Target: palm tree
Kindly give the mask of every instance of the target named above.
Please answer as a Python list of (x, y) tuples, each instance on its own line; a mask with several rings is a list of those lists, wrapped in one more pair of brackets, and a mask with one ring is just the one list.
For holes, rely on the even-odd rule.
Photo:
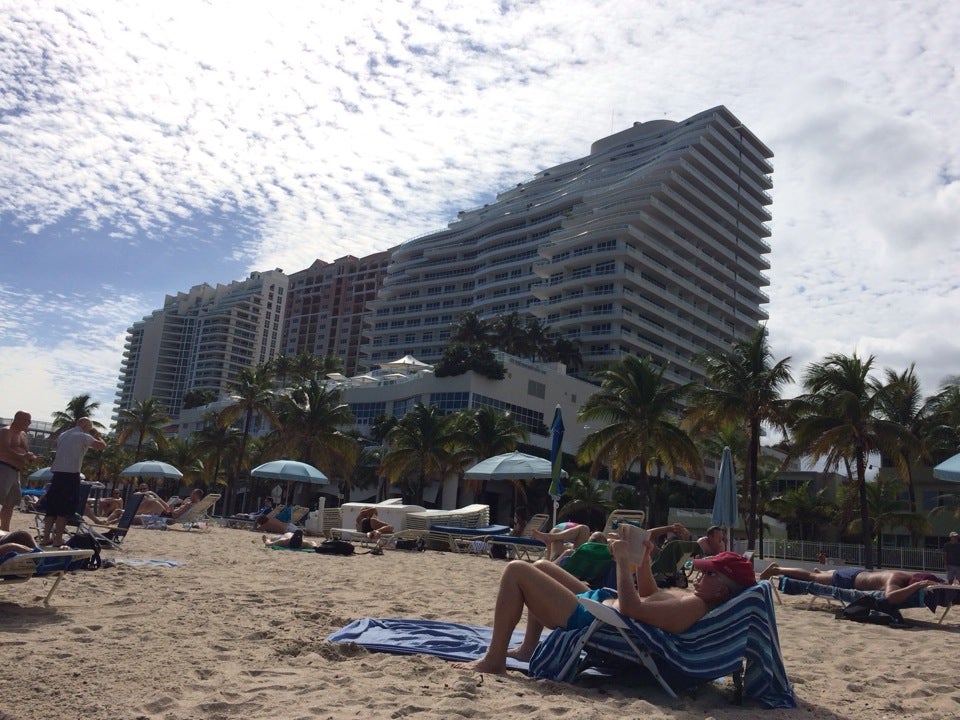
[(768, 341), (768, 332), (766, 326), (759, 326), (751, 337), (734, 342), (729, 352), (702, 354), (697, 361), (705, 370), (706, 384), (695, 393), (689, 412), (695, 422), (711, 422), (717, 424), (741, 421), (748, 432), (749, 440), (744, 468), (749, 494), (749, 505), (747, 517), (748, 549), (754, 550), (757, 533), (758, 471), (761, 430), (765, 423), (782, 425), (786, 404), (781, 398), (781, 387), (792, 381), (788, 357), (773, 363)]
[(240, 475), (254, 416), (264, 416), (277, 426), (277, 420), (273, 410), (273, 403), (275, 396), (271, 374), (268, 365), (261, 365), (253, 369), (245, 368), (240, 370), (237, 381), (232, 385), (232, 395), (233, 403), (220, 411), (220, 420), (224, 425), (228, 425), (242, 418), (241, 437), (240, 447), (236, 457), (232, 475), (228, 481), (228, 487), (233, 486)]
[[(899, 527), (904, 527), (914, 535), (922, 536), (929, 531), (930, 523), (923, 515), (911, 511), (907, 503), (900, 499), (901, 484), (899, 480), (887, 481), (879, 479), (868, 484), (866, 490), (869, 514), (869, 533), (874, 538), (878, 568), (882, 565), (882, 536), (885, 529)], [(849, 529), (851, 533), (861, 532), (861, 519), (856, 519), (851, 522)]]
[(142, 401), (136, 399), (130, 408), (121, 409), (118, 413), (117, 427), (118, 431), (117, 443), (124, 444), (131, 437), (136, 436), (136, 448), (134, 456), (134, 462), (139, 462), (143, 449), (144, 443), (151, 439), (161, 451), (166, 447), (167, 441), (164, 430), (170, 419), (164, 406), (156, 398), (148, 398)]
[(206, 460), (204, 468), (213, 468), (208, 480), (209, 485), (218, 485), (222, 459), (225, 453), (229, 454), (231, 448), (239, 448), (240, 431), (235, 428), (222, 422), (216, 413), (210, 412), (203, 417), (203, 428), (193, 433), (193, 437), (196, 449)]
[(390, 448), (383, 459), (382, 472), (395, 484), (404, 484), (404, 501), (411, 497), (415, 504), (422, 504), (423, 490), (429, 479), (439, 478), (448, 461), (448, 448), (451, 438), (451, 421), (445, 417), (437, 406), (428, 407), (419, 402), (398, 423), (388, 436)]
[[(487, 458), (516, 450), (518, 442), (526, 440), (530, 433), (508, 413), (500, 412), (488, 405), (479, 408), (465, 409), (452, 414), (449, 419), (451, 435), (448, 451), (451, 470), (457, 472), (462, 480), (464, 471), (467, 467)], [(468, 481), (467, 485), (472, 487), (475, 492), (483, 485), (483, 481)]]
[(825, 458), (828, 469), (838, 467), (845, 459), (852, 458), (856, 474), (855, 481), (859, 499), (861, 536), (864, 549), (865, 566), (871, 569), (872, 563), (866, 479), (867, 459), (871, 452), (878, 452), (896, 442), (903, 430), (896, 424), (881, 418), (878, 411), (877, 382), (869, 375), (875, 359), (872, 355), (864, 361), (855, 353), (851, 356), (831, 354), (822, 362), (808, 365), (803, 382), (806, 393), (795, 399), (793, 404), (795, 416), (794, 437), (797, 449), (810, 455), (814, 461)]
[(561, 362), (570, 370), (574, 372), (580, 370), (583, 366), (583, 359), (580, 350), (580, 346), (577, 341), (562, 337), (558, 337), (553, 340), (552, 346), (545, 357), (549, 361)]
[(531, 357), (531, 344), (526, 329), (526, 324), (517, 311), (498, 316), (494, 322), (492, 330), (493, 336), (493, 345), (509, 354), (521, 357)]
[(185, 439), (177, 437), (171, 439), (168, 443), (165, 455), (166, 459), (183, 473), (183, 483), (187, 485), (193, 484), (193, 480), (199, 480), (202, 476), (204, 466), (199, 456), (201, 452), (192, 436)]
[(451, 343), (460, 343), (465, 345), (484, 344), (489, 344), (490, 326), (486, 321), (482, 320), (476, 311), (468, 311), (461, 314), (458, 320), (452, 329)]
[[(78, 420), (85, 417), (90, 418), (100, 406), (100, 402), (90, 402), (91, 394), (83, 394), (74, 397), (69, 401), (65, 410), (54, 412), (52, 425), (55, 432), (66, 430), (76, 425)], [(103, 424), (97, 421), (92, 421), (93, 425), (99, 429), (104, 429)]]
[(557, 514), (557, 520), (565, 520), (575, 515), (583, 522), (593, 528), (601, 528), (605, 525), (607, 515), (616, 507), (614, 503), (606, 499), (609, 489), (606, 483), (601, 483), (593, 479), (582, 477), (574, 477), (567, 485), (565, 495), (567, 501)]
[(591, 462), (590, 475), (595, 478), (600, 465), (605, 463), (610, 469), (612, 478), (620, 477), (636, 464), (640, 477), (640, 485), (645, 492), (648, 488), (648, 469), (656, 458), (674, 473), (680, 467), (699, 477), (702, 473), (702, 461), (695, 445), (688, 434), (678, 426), (673, 417), (691, 384), (679, 385), (663, 382), (664, 370), (655, 368), (649, 359), (626, 355), (612, 367), (596, 374), (601, 381), (600, 390), (586, 400), (577, 416), (580, 421), (597, 421), (602, 427), (586, 436), (578, 449), (577, 457), (580, 462)]
[(900, 476), (905, 480), (908, 492), (910, 512), (917, 512), (916, 490), (913, 475), (913, 466), (918, 461), (932, 462), (937, 427), (931, 422), (931, 408), (934, 403), (934, 398), (922, 399), (920, 381), (915, 372), (915, 367), (913, 363), (907, 370), (899, 374), (890, 368), (885, 369), (885, 382), (876, 387), (879, 415), (901, 426), (905, 432), (897, 438), (897, 445), (886, 449), (894, 459)]
[(804, 532), (805, 529), (812, 531), (816, 524), (827, 519), (829, 506), (825, 499), (825, 488), (812, 493), (809, 479), (798, 487), (790, 489), (778, 496), (773, 497), (768, 501), (767, 506), (772, 513), (781, 520), (796, 527), (801, 541), (810, 536), (810, 532)]
[(352, 425), (354, 419), (348, 405), (342, 402), (340, 390), (328, 390), (323, 382), (315, 378), (304, 381), (287, 394), (279, 398), (276, 404), (275, 415), (279, 423), (283, 446), (294, 454), (297, 460), (320, 467), (326, 472), (332, 472), (332, 467), (348, 456), (355, 458), (357, 441), (352, 437), (342, 432), (341, 428)]

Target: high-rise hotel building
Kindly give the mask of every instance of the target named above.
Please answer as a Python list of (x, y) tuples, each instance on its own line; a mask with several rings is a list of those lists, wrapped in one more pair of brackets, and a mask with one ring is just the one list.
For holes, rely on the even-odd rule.
[(184, 394), (192, 390), (211, 390), (219, 395), (227, 393), (243, 368), (251, 368), (271, 360), (283, 351), (282, 334), (289, 278), (279, 270), (251, 273), (248, 279), (214, 287), (204, 284), (193, 287), (189, 292), (166, 296), (163, 306), (129, 328), (120, 373), (116, 409), (129, 409), (135, 400), (157, 399), (173, 419), (179, 417)]
[(727, 350), (733, 340), (747, 337), (767, 316), (765, 311), (770, 228), (771, 151), (722, 105), (679, 122), (659, 120), (642, 123), (594, 143), (588, 156), (541, 171), (535, 177), (499, 194), (493, 204), (463, 212), (444, 230), (406, 242), (395, 249), (378, 298), (371, 305), (373, 319), (361, 351), (369, 368), (409, 353), (426, 362), (438, 361), (460, 314), (471, 309), (487, 320), (512, 311), (535, 314), (554, 332), (578, 343), (587, 371), (607, 365), (626, 353), (648, 356), (667, 369), (667, 378), (682, 382), (702, 377), (692, 361), (702, 351)]
[(369, 312), (367, 305), (376, 298), (390, 259), (390, 251), (385, 251), (360, 258), (346, 256), (329, 263), (318, 259), (307, 269), (291, 274), (285, 321), (283, 355), (294, 356), (304, 352), (319, 356), (332, 356), (341, 360), (346, 376), (357, 374), (363, 326)]

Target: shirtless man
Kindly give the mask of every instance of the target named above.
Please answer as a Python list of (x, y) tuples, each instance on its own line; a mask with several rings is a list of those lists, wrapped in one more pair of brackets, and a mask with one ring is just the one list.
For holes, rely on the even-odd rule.
[[(502, 574), (495, 607), (491, 642), (484, 657), (471, 663), (457, 663), (456, 667), (482, 672), (505, 674), (507, 657), (527, 662), (533, 655), (544, 627), (572, 630), (588, 627), (594, 617), (579, 604), (579, 596), (599, 601), (618, 609), (622, 614), (670, 632), (681, 633), (698, 621), (710, 610), (722, 604), (756, 582), (751, 562), (734, 553), (723, 553), (714, 557), (694, 560), (695, 566), (703, 572), (695, 583), (693, 592), (659, 589), (650, 570), (651, 542), (647, 541), (642, 559), (632, 558), (628, 539), (611, 541), (610, 547), (617, 565), (617, 593), (607, 589), (593, 590), (552, 562), (544, 560), (531, 564), (524, 561), (511, 561)], [(525, 608), (528, 612), (524, 639), (518, 648), (509, 649), (510, 638)], [(633, 565), (636, 564), (636, 585), (633, 579)]]
[(853, 589), (863, 591), (883, 591), (886, 599), (894, 606), (903, 604), (922, 588), (938, 584), (938, 580), (930, 579), (929, 575), (921, 573), (917, 574), (899, 570), (886, 570), (874, 571), (853, 567), (846, 567), (828, 570), (817, 569), (811, 570), (800, 568), (784, 568), (773, 562), (760, 575), (761, 580), (780, 575), (803, 581), (808, 581), (844, 589)]
[(203, 499), (205, 493), (198, 488), (192, 490), (188, 500), (183, 502), (174, 508), (145, 485), (141, 485), (139, 490), (144, 496), (137, 510), (137, 516), (146, 515), (157, 515), (161, 517), (177, 519), (181, 516), (195, 503)]
[(706, 535), (699, 538), (697, 542), (704, 556), (710, 556), (725, 552), (727, 548), (725, 542), (723, 528), (719, 526), (711, 526), (707, 531)]
[(0, 531), (9, 531), (14, 508), (19, 506), (21, 499), (20, 472), (25, 465), (38, 459), (30, 450), (26, 431), (29, 427), (32, 419), (31, 415), (24, 411), (17, 411), (9, 427), (0, 428)]

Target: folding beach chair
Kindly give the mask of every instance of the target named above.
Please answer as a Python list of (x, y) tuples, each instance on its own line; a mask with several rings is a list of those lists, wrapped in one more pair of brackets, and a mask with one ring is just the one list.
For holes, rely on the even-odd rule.
[(126, 536), (144, 497), (143, 493), (134, 493), (128, 502), (116, 526), (108, 526), (90, 523), (85, 520), (80, 523), (75, 534), (86, 533), (98, 541), (101, 546), (105, 545), (117, 550)]
[(180, 524), (189, 529), (197, 522), (208, 518), (209, 512), (221, 497), (220, 494), (211, 493), (204, 496), (200, 501), (193, 503), (183, 514), (176, 518), (167, 518), (167, 525), (170, 526)]
[(573, 681), (582, 669), (610, 661), (637, 663), (653, 676), (669, 696), (676, 697), (672, 684), (703, 682), (743, 672), (743, 692), (769, 707), (796, 707), (794, 695), (786, 674), (780, 649), (770, 584), (762, 581), (710, 612), (683, 633), (670, 633), (624, 616), (612, 607), (584, 599), (580, 603), (594, 615), (594, 622), (587, 628), (572, 631), (554, 630), (540, 644), (530, 662), (530, 672), (534, 677)]
[(55, 581), (44, 598), (44, 606), (49, 606), (50, 599), (66, 572), (80, 569), (86, 561), (95, 553), (91, 550), (71, 550), (67, 551), (50, 551), (26, 553), (10, 553), (0, 558), (0, 584), (25, 582), (33, 578), (54, 577)]

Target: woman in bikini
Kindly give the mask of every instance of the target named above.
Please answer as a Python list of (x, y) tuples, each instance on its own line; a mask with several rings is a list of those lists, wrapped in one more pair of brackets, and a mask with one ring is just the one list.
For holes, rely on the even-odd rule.
[(393, 526), (381, 520), (377, 516), (377, 508), (369, 506), (360, 511), (356, 520), (356, 530), (363, 533), (369, 538), (373, 539), (378, 538), (384, 534), (390, 534), (394, 532)]

